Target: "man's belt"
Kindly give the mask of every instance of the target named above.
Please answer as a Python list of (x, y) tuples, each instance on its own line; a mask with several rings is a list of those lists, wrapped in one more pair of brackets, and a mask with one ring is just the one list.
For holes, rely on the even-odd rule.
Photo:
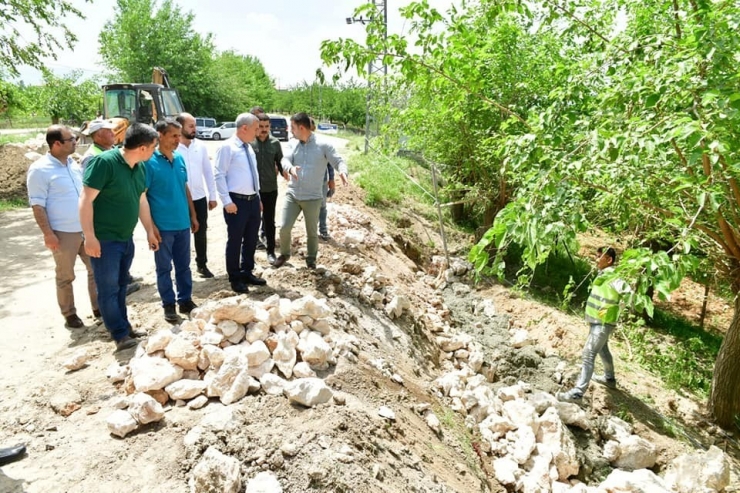
[(233, 198), (249, 201), (256, 199), (258, 196), (257, 194), (253, 194), (249, 195), (239, 194), (234, 192), (230, 192), (230, 196)]

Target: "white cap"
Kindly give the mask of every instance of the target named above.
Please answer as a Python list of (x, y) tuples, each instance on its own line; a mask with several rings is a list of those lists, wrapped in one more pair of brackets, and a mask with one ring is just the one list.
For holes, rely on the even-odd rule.
[(82, 133), (85, 135), (91, 135), (97, 131), (101, 129), (109, 129), (114, 130), (115, 126), (112, 122), (105, 120), (94, 120), (89, 123), (87, 129)]

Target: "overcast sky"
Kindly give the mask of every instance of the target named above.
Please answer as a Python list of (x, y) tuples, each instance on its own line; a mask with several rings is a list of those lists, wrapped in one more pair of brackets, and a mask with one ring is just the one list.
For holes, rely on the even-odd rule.
[[(355, 8), (363, 4), (363, 0), (248, 0), (244, 1), (214, 0), (173, 0), (184, 10), (194, 12), (194, 29), (200, 33), (212, 33), (218, 50), (232, 49), (241, 54), (255, 56), (261, 61), (278, 86), (282, 88), (294, 85), (305, 80), (310, 82), (314, 80), (316, 69), (321, 66), (320, 45), (324, 39), (351, 38), (361, 41), (365, 38), (362, 24), (347, 25), (345, 19), (351, 16)], [(88, 76), (104, 72), (98, 52), (98, 35), (105, 22), (112, 18), (115, 0), (94, 0), (92, 6), (81, 0), (71, 1), (86, 14), (86, 20), (69, 19), (67, 24), (79, 39), (77, 45), (58, 53), (57, 61), (49, 60), (47, 65), (56, 73), (62, 74), (74, 69), (82, 69)], [(389, 33), (406, 33), (408, 27), (398, 13), (399, 7), (409, 4), (411, 0), (388, 0), (388, 15)], [(20, 71), (22, 79), (28, 83), (38, 83), (41, 79), (39, 72), (24, 66)], [(430, 4), (444, 12), (454, 0), (430, 0)], [(162, 60), (161, 65), (166, 69), (168, 64)]]

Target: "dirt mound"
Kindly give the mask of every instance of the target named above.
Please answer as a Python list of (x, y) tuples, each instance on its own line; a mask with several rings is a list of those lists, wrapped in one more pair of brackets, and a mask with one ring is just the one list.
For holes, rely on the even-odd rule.
[(27, 197), (26, 178), (27, 172), (30, 165), (35, 159), (25, 156), (31, 152), (42, 154), (46, 152), (47, 148), (45, 144), (41, 145), (35, 139), (26, 143), (19, 144), (15, 143), (0, 145), (0, 199), (23, 199)]

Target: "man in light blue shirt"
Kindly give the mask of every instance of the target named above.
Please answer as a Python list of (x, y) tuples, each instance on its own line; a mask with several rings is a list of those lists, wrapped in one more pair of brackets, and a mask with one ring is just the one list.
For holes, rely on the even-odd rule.
[(56, 267), (56, 281), (57, 301), (68, 328), (79, 328), (85, 325), (76, 312), (72, 282), (75, 278), (74, 269), (76, 258), (79, 256), (87, 268), (88, 276), (88, 290), (94, 316), (99, 317), (96, 286), (89, 256), (85, 253), (81, 225), (79, 217), (78, 202), (82, 186), (82, 169), (70, 156), (76, 150), (76, 138), (68, 128), (58, 125), (53, 125), (47, 129), (46, 136), (49, 152), (31, 165), (27, 175), (27, 189), (35, 220), (43, 234), (45, 246), (52, 252)]
[(254, 275), (254, 257), (258, 236), (262, 206), (259, 193), (259, 176), (255, 154), (249, 143), (255, 139), (258, 127), (258, 118), (249, 112), (238, 115), (236, 122), (237, 132), (218, 149), (215, 160), (215, 180), (219, 196), (224, 207), (224, 218), (227, 226), (226, 261), (226, 268), (231, 286), (236, 293), (248, 293), (247, 283), (257, 285), (265, 285), (267, 281)]
[(291, 253), (291, 233), (293, 225), (301, 211), (304, 215), (307, 240), (307, 249), (306, 264), (310, 269), (315, 269), (318, 250), (318, 226), (320, 209), (324, 195), (323, 191), (324, 179), (327, 169), (327, 163), (331, 164), (339, 173), (343, 183), (347, 185), (347, 168), (343, 159), (331, 144), (316, 137), (312, 131), (310, 117), (305, 113), (297, 113), (291, 119), (291, 131), (297, 140), (282, 160), (283, 169), (290, 177), (282, 214), (282, 223), (280, 231), (280, 246), (281, 254), (272, 265), (277, 269), (287, 262)]
[[(178, 321), (178, 316), (175, 310), (175, 301), (179, 306), (180, 313), (189, 314), (196, 306), (192, 299), (192, 273), (190, 267), (190, 231), (197, 232), (199, 225), (190, 192), (187, 186), (187, 169), (183, 156), (174, 151), (179, 145), (182, 126), (177, 121), (168, 119), (157, 122), (155, 128), (159, 134), (159, 147), (145, 164), (146, 176), (146, 199), (141, 205), (149, 207), (155, 231), (159, 236), (159, 249), (154, 252), (157, 278), (157, 286), (162, 302), (165, 320), (172, 322)], [(171, 275), (173, 264), (175, 268), (175, 282), (177, 289), (177, 296), (174, 292)]]

